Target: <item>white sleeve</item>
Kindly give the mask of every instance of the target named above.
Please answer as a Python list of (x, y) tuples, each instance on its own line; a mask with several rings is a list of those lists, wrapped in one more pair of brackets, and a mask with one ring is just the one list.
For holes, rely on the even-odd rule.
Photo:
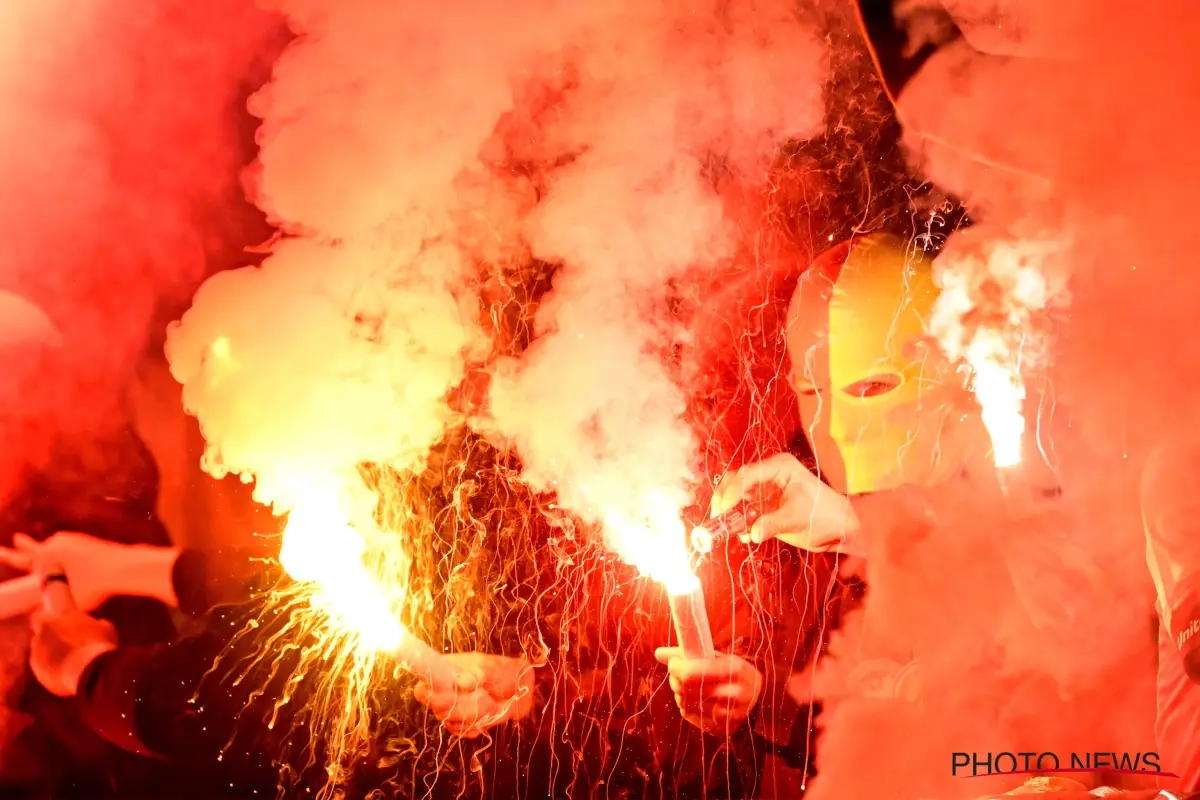
[(1173, 608), (1179, 601), (1176, 589), (1181, 581), (1200, 571), (1200, 490), (1200, 442), (1182, 442), (1159, 448), (1148, 460), (1143, 470), (1140, 485), (1140, 503), (1147, 548), (1147, 563), (1156, 587), (1160, 615), (1168, 630), (1172, 630), (1171, 615)]

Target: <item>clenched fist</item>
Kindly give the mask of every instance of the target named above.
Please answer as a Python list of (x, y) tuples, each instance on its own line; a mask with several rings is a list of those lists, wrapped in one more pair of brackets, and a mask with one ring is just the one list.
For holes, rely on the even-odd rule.
[(712, 659), (686, 659), (680, 647), (657, 648), (655, 655), (657, 661), (667, 666), (670, 684), (684, 719), (706, 733), (727, 735), (742, 725), (748, 717), (758, 700), (763, 687), (763, 676), (753, 665), (738, 656), (719, 653)]

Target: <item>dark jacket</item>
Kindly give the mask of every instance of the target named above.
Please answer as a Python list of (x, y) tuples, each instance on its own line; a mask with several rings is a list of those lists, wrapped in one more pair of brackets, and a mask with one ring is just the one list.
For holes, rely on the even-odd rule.
[[(733, 573), (721, 563), (706, 568), (714, 636), (719, 648), (740, 652), (760, 665), (767, 683), (753, 720), (729, 741), (701, 735), (679, 717), (659, 666), (649, 667), (647, 650), (666, 641), (666, 609), (644, 580), (611, 587), (607, 612), (617, 624), (593, 625), (579, 616), (572, 622), (580, 640), (564, 644), (538, 674), (539, 710), (523, 724), (495, 727), (490, 740), (464, 743), (424, 766), (435, 796), (458, 796), (464, 789), (502, 797), (511, 792), (567, 797), (598, 797), (615, 790), (639, 797), (702, 797), (719, 788), (723, 797), (758, 797), (765, 755), (773, 749), (791, 761), (806, 757), (810, 715), (784, 692), (792, 656), (811, 650), (816, 632), (793, 622), (817, 613), (823, 599), (808, 591), (817, 583), (795, 579), (809, 565), (795, 552), (781, 555), (779, 573), (760, 577), (756, 584), (773, 586), (766, 601), (796, 604), (797, 591), (806, 595), (798, 615), (781, 608), (765, 616), (745, 599), (728, 602), (711, 589), (713, 575)], [(318, 642), (292, 627), (296, 607), (269, 603), (265, 593), (258, 600), (210, 608), (204, 557), (186, 551), (176, 566), (176, 589), (184, 608), (207, 619), (203, 631), (168, 644), (121, 648), (96, 660), (82, 683), (81, 698), (91, 727), (125, 749), (207, 769), (215, 786), (269, 792), (279, 777), (294, 787), (318, 788), (325, 778), (311, 758), (314, 701), (325, 696), (311, 692), (325, 679), (317, 662), (301, 662), (304, 651)], [(422, 757), (397, 751), (397, 741), (430, 746), (426, 757), (446, 749), (441, 730), (408, 696), (404, 678), (378, 673), (371, 752), (357, 754), (348, 794), (355, 798), (378, 786), (401, 786), (416, 773)]]

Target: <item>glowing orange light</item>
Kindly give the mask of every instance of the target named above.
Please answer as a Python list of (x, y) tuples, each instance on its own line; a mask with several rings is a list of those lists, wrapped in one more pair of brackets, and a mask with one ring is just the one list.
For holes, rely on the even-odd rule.
[(352, 527), (334, 489), (324, 487), (307, 495), (291, 512), (283, 536), (280, 563), (292, 578), (313, 585), (312, 604), (329, 615), (332, 624), (354, 634), (363, 644), (378, 650), (395, 651), (402, 644), (406, 632), (395, 612), (396, 600), (365, 565), (366, 543), (361, 534)]
[(331, 480), (310, 486), (290, 513), (280, 553), (280, 563), (292, 578), (309, 588), (309, 605), (327, 618), (326, 626), (335, 638), (345, 640), (361, 663), (363, 676), (369, 675), (371, 662), (377, 652), (385, 652), (437, 686), (453, 685), (455, 678), (454, 669), (443, 656), (411, 633), (398, 619), (404, 595), (402, 578), (395, 553), (380, 575), (369, 569), (366, 561), (368, 542), (353, 524), (344, 504), (345, 497), (336, 481)]
[(980, 330), (970, 341), (965, 358), (972, 371), (971, 386), (981, 409), (981, 418), (993, 444), (993, 460), (996, 467), (1003, 468), (1015, 466), (1022, 462), (1022, 448), (1025, 426), (1023, 405), (1026, 394), (1017, 354), (1012, 353), (1004, 337), (993, 331)]
[(694, 591), (700, 584), (692, 569), (684, 524), (681, 517), (681, 508), (662, 493), (650, 491), (641, 507), (641, 511), (632, 513), (621, 510), (612, 510), (606, 515), (605, 526), (610, 544), (625, 561), (664, 586), (669, 594), (680, 595)]
[(1034, 315), (1046, 308), (1051, 295), (1041, 263), (1047, 253), (1046, 243), (1026, 241), (994, 242), (984, 258), (972, 255), (947, 255), (938, 260), (937, 279), (941, 289), (930, 326), (940, 345), (953, 358), (961, 359), (970, 370), (970, 387), (980, 406), (982, 419), (993, 445), (993, 461), (998, 468), (1014, 467), (1022, 462), (1025, 425), (1023, 407), (1027, 392), (1021, 371)]

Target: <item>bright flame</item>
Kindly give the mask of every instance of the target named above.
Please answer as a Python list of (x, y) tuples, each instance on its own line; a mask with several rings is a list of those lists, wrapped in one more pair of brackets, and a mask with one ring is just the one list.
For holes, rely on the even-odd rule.
[(1051, 293), (1041, 266), (1048, 251), (1046, 243), (1023, 241), (997, 241), (991, 243), (984, 257), (972, 254), (945, 254), (937, 260), (935, 277), (941, 289), (930, 323), (931, 331), (950, 358), (962, 360), (970, 370), (970, 387), (981, 408), (982, 419), (993, 445), (993, 461), (1000, 469), (1020, 464), (1023, 457), (1025, 383), (1022, 374), (1023, 363), (1028, 360), (1031, 329), (1037, 314), (1047, 308)]
[(316, 491), (307, 493), (289, 514), (280, 554), (280, 563), (294, 580), (312, 585), (311, 605), (327, 614), (332, 625), (356, 636), (361, 643), (376, 650), (395, 651), (401, 645), (406, 632), (397, 615), (395, 598), (371, 572), (365, 562), (367, 542), (352, 525), (335, 489), (324, 485)]
[(608, 542), (621, 558), (638, 569), (643, 574), (662, 584), (670, 595), (687, 594), (701, 585), (692, 568), (681, 510), (662, 493), (650, 492), (642, 506), (642, 513), (634, 514), (612, 509), (605, 517), (605, 526)]
[(992, 441), (994, 465), (1000, 469), (1021, 464), (1025, 421), (1022, 409), (1026, 393), (1020, 372), (1019, 351), (1014, 355), (1002, 336), (993, 331), (978, 331), (968, 346), (965, 360), (972, 370), (971, 387), (981, 407), (981, 417)]

